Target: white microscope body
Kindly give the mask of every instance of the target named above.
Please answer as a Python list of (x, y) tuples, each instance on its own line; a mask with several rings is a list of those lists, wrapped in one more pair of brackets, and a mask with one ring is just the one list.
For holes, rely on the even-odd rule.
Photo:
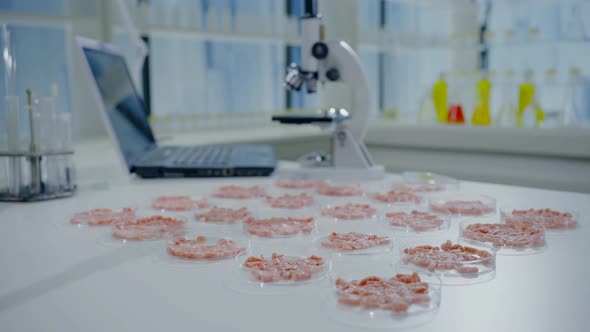
[[(310, 174), (317, 173), (317, 177), (331, 177), (341, 175), (345, 177), (352, 175), (363, 178), (381, 178), (384, 174), (384, 167), (375, 165), (363, 141), (367, 132), (371, 102), (368, 79), (358, 56), (352, 48), (345, 41), (322, 41), (321, 18), (317, 11), (317, 0), (307, 0), (305, 4), (305, 15), (302, 19), (302, 59), (301, 66), (291, 65), (285, 79), (285, 84), (289, 89), (299, 90), (304, 83), (309, 94), (317, 91), (317, 82), (341, 82), (351, 86), (353, 95), (353, 108), (350, 115), (344, 110), (337, 111), (332, 109), (316, 122), (309, 120), (301, 123), (312, 123), (332, 131), (332, 156), (328, 163), (322, 166), (310, 167), (300, 167)], [(332, 123), (327, 126), (325, 118), (332, 118)], [(287, 123), (298, 123), (293, 120)]]

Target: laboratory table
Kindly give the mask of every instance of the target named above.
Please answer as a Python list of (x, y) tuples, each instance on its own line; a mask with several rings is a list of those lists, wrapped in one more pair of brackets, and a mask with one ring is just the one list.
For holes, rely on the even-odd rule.
[[(79, 228), (66, 225), (72, 213), (88, 208), (132, 206), (146, 209), (153, 197), (164, 194), (206, 195), (223, 184), (264, 184), (272, 188), (272, 179), (207, 179), (143, 180), (132, 178), (115, 182), (103, 177), (95, 182), (82, 178), (79, 192), (73, 198), (34, 203), (0, 203), (0, 331), (257, 331), (359, 331), (365, 329), (341, 324), (327, 317), (322, 303), (332, 292), (328, 279), (291, 288), (281, 295), (248, 294), (231, 289), (225, 282), (228, 274), (234, 273), (236, 262), (232, 259), (215, 264), (175, 265), (157, 259), (164, 249), (164, 242), (120, 245), (108, 241), (109, 229)], [(497, 198), (498, 205), (525, 206), (532, 204), (544, 204), (580, 211), (579, 229), (548, 234), (548, 249), (538, 254), (525, 256), (497, 256), (497, 274), (494, 280), (476, 285), (443, 287), (440, 310), (430, 323), (412, 329), (412, 331), (588, 331), (590, 324), (590, 265), (590, 195), (472, 182), (462, 182), (461, 191), (488, 195)], [(289, 246), (310, 247), (306, 236), (294, 239), (270, 240), (269, 248), (274, 245), (277, 250)], [(379, 264), (387, 266), (398, 259), (399, 254), (395, 250), (383, 256)], [(317, 223), (321, 234), (340, 229), (337, 223)], [(215, 232), (212, 228), (196, 222), (186, 214), (194, 231)], [(458, 237), (458, 226), (455, 221), (448, 233), (450, 239)], [(363, 231), (379, 231), (368, 222), (357, 228)], [(400, 176), (390, 174), (383, 183), (393, 181)], [(253, 245), (265, 245), (263, 240), (253, 240)]]

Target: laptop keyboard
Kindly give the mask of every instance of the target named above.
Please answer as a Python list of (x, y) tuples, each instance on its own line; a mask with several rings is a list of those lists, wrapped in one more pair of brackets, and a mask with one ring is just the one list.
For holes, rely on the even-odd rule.
[(211, 165), (218, 166), (226, 166), (230, 164), (233, 147), (229, 146), (205, 146), (201, 147), (164, 147), (153, 151), (147, 155), (143, 162), (161, 162), (167, 160), (171, 160), (172, 164), (179, 167), (188, 166), (207, 166)]
[(232, 147), (225, 147), (218, 146), (214, 147), (183, 147), (178, 149), (173, 158), (173, 163), (177, 166), (204, 165), (217, 165), (224, 166), (230, 163), (231, 156), (233, 149)]

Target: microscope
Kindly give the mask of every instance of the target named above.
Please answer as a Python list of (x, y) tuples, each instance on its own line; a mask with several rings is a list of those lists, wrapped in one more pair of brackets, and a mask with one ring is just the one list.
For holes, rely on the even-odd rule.
[(342, 109), (331, 108), (318, 115), (283, 115), (273, 116), (272, 120), (285, 124), (313, 124), (331, 133), (331, 157), (315, 153), (309, 154), (300, 159), (300, 163), (297, 171), (310, 177), (323, 178), (352, 176), (362, 179), (378, 179), (384, 176), (384, 167), (375, 165), (363, 141), (367, 132), (371, 102), (368, 79), (358, 56), (348, 43), (341, 41), (324, 41), (317, 0), (305, 0), (302, 21), (302, 60), (301, 65), (291, 64), (288, 69), (284, 84), (287, 89), (299, 91), (304, 85), (307, 93), (316, 93), (318, 83), (341, 82), (351, 86), (353, 95), (353, 110), (349, 111)]

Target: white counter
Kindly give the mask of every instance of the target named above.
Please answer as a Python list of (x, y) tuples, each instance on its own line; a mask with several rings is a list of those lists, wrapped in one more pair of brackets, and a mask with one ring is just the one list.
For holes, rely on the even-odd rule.
[[(82, 229), (60, 225), (74, 212), (85, 207), (119, 206), (129, 204), (147, 205), (150, 199), (158, 194), (179, 193), (202, 195), (225, 183), (255, 183), (254, 179), (202, 180), (139, 180), (116, 173), (112, 150), (97, 144), (92, 155), (101, 157), (80, 164), (81, 189), (75, 198), (38, 203), (20, 204), (0, 203), (0, 331), (155, 331), (168, 330), (189, 331), (360, 331), (330, 320), (322, 311), (321, 302), (330, 293), (328, 281), (293, 288), (286, 296), (255, 296), (238, 293), (224, 286), (223, 278), (236, 267), (232, 260), (217, 264), (190, 267), (165, 264), (153, 258), (164, 249), (163, 242), (154, 242), (146, 246), (110, 247), (100, 243), (108, 236), (108, 230)], [(537, 255), (512, 257), (498, 256), (496, 280), (478, 285), (443, 287), (441, 310), (432, 322), (411, 331), (586, 331), (590, 323), (590, 288), (587, 280), (590, 273), (590, 259), (586, 256), (590, 251), (590, 195), (470, 182), (463, 182), (463, 191), (495, 196), (499, 204), (524, 205), (538, 203), (579, 210), (581, 214), (580, 229), (548, 236), (549, 249)], [(306, 245), (307, 239), (288, 239), (273, 243), (275, 247)], [(335, 223), (319, 223), (318, 227), (321, 233), (340, 229)], [(383, 265), (395, 261), (396, 255), (383, 256)], [(191, 221), (191, 228), (198, 230), (205, 226)], [(457, 227), (456, 223), (447, 236), (456, 237)], [(369, 224), (360, 229), (368, 232), (377, 226)], [(90, 153), (79, 149), (79, 156)]]

